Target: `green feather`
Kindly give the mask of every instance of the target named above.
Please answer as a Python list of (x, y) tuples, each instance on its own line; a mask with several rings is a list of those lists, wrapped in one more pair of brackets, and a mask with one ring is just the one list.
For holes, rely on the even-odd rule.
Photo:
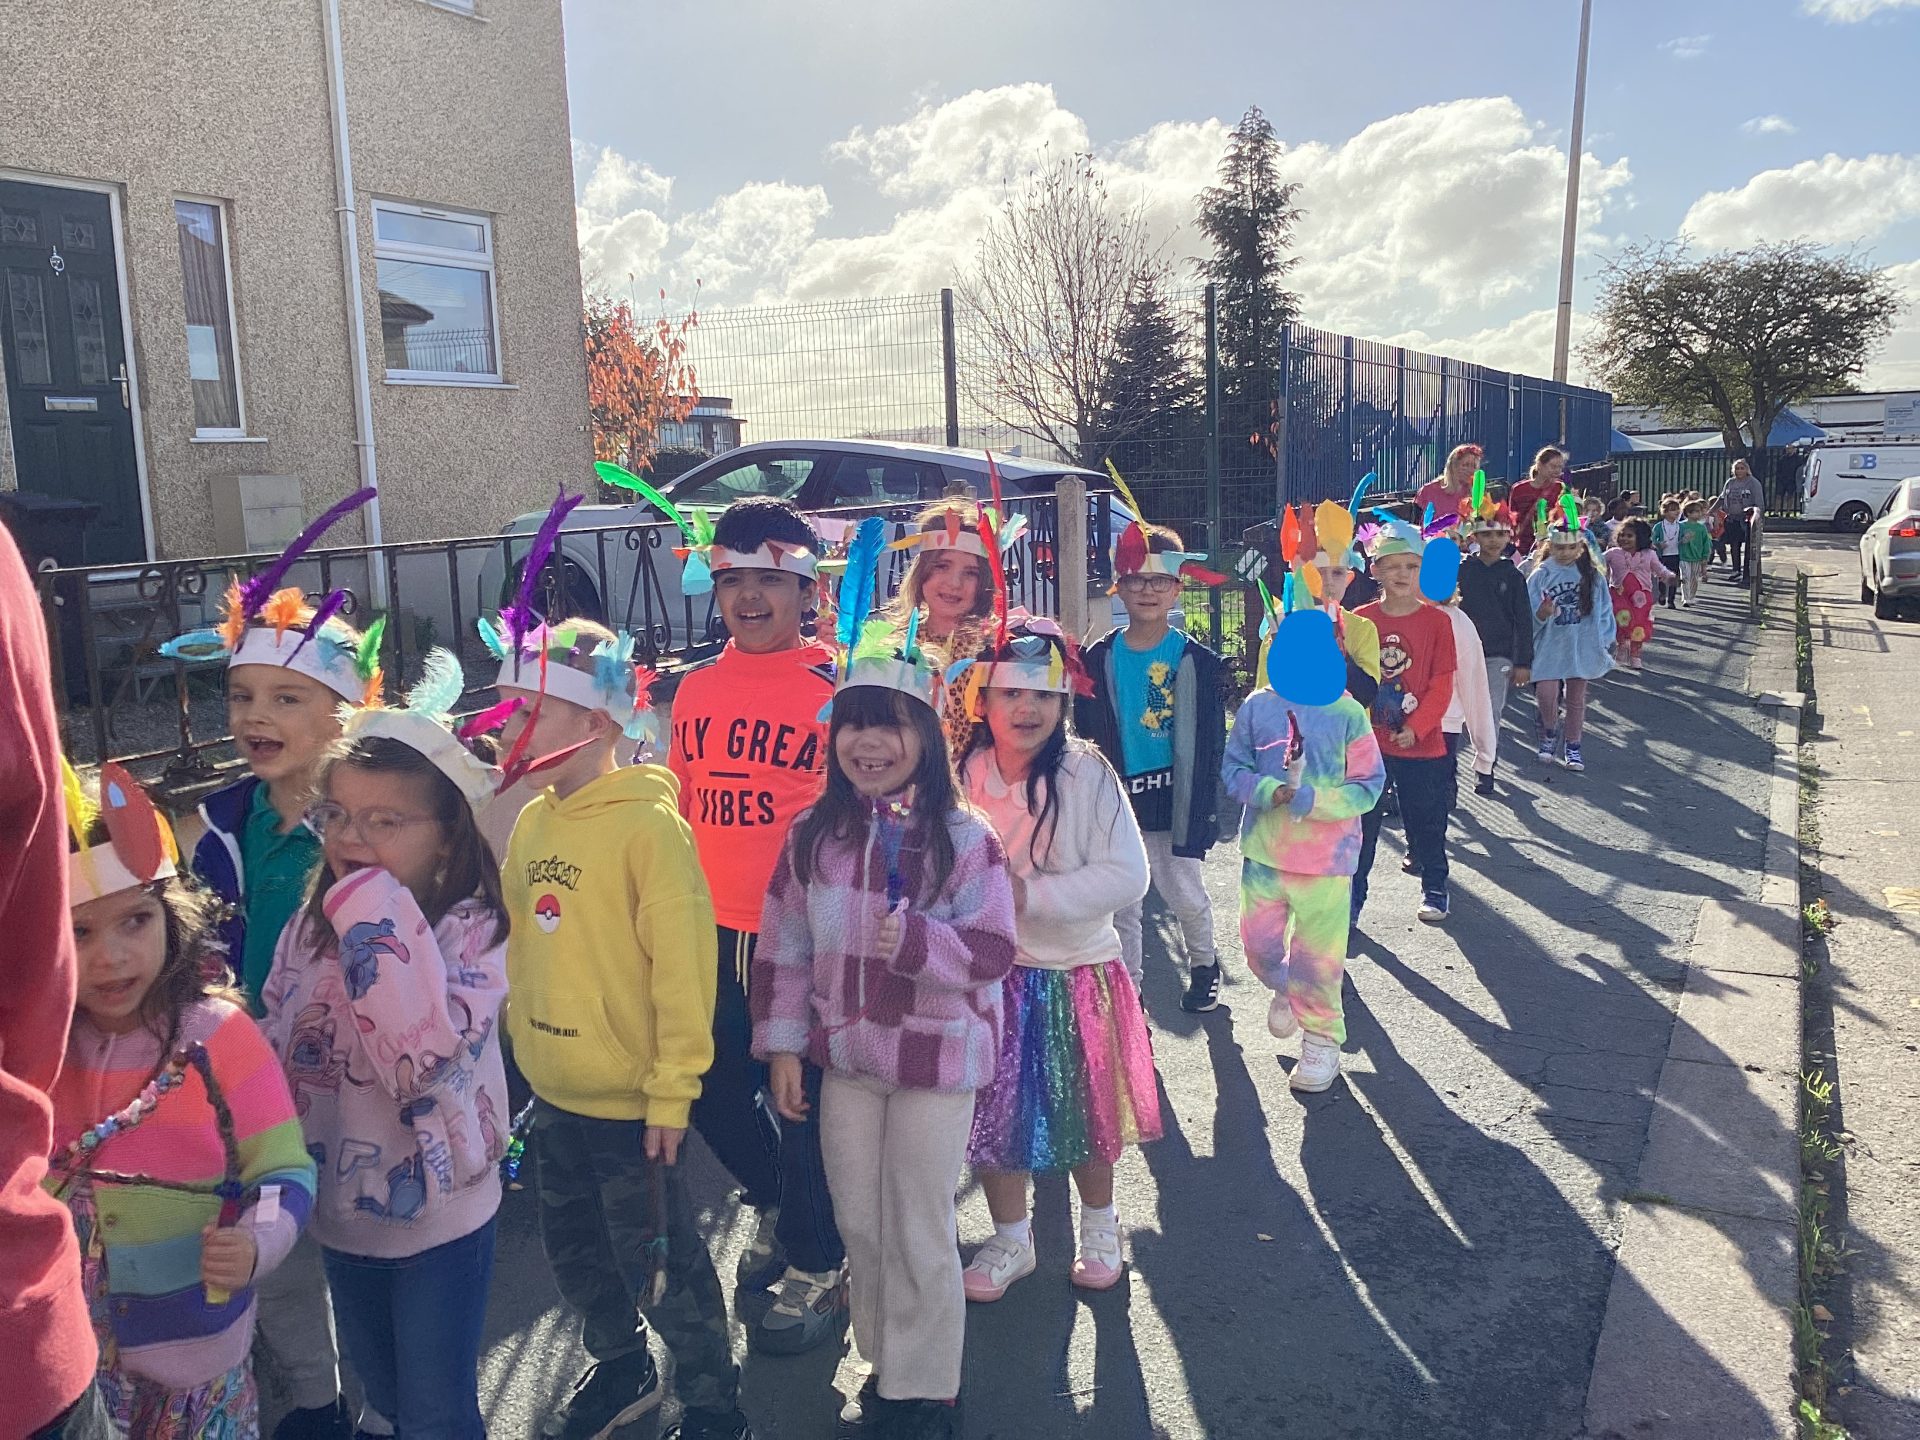
[(599, 477), (608, 484), (634, 492), (661, 511), (664, 516), (678, 527), (691, 544), (699, 544), (694, 528), (687, 519), (664, 494), (647, 481), (613, 462), (599, 461), (593, 465)]
[(1571, 493), (1562, 491), (1561, 504), (1568, 528), (1576, 531), (1580, 528), (1579, 509), (1578, 505)]
[(691, 513), (692, 527), (692, 543), (696, 546), (710, 545), (714, 537), (715, 529), (710, 510), (706, 507), (694, 507)]
[(356, 673), (364, 680), (370, 680), (374, 672), (379, 666), (379, 657), (388, 617), (382, 613), (369, 624), (356, 651), (355, 660)]
[(1477, 469), (1474, 476), (1471, 498), (1471, 505), (1476, 516), (1484, 506), (1486, 496), (1487, 483), (1484, 469)]

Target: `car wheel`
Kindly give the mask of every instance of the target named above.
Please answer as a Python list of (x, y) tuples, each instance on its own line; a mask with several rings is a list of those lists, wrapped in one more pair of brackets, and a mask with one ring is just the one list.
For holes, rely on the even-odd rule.
[(1892, 620), (1898, 618), (1899, 608), (1899, 598), (1890, 594), (1883, 588), (1876, 592), (1874, 599), (1874, 617), (1880, 620)]
[(1860, 601), (1864, 604), (1872, 604), (1875, 599), (1875, 593), (1863, 570), (1860, 588)]
[(1859, 533), (1867, 529), (1872, 519), (1872, 511), (1866, 504), (1856, 501), (1845, 504), (1838, 508), (1832, 522), (1833, 528), (1837, 531)]

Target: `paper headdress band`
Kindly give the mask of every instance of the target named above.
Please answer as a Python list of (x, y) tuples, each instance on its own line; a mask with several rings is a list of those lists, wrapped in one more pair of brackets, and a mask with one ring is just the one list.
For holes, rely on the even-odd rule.
[[(69, 829), (76, 845), (68, 854), (69, 904), (75, 906), (176, 875), (178, 854), (170, 827), (145, 793), (122, 766), (111, 762), (103, 767), (100, 780), (101, 802), (97, 807), (85, 793), (70, 765), (63, 759), (63, 789)], [(92, 846), (86, 838), (97, 820), (105, 821), (108, 842)]]
[(457, 658), (447, 649), (436, 647), (427, 654), (422, 680), (408, 690), (402, 708), (390, 708), (376, 705), (350, 710), (343, 708), (340, 718), (343, 735), (349, 739), (386, 737), (415, 750), (446, 775), (474, 811), (483, 809), (497, 791), (502, 772), (474, 754), (453, 734), (451, 715), (465, 689), (464, 676)]
[(607, 713), (629, 739), (657, 744), (657, 726), (652, 712), (650, 691), (656, 674), (634, 663), (635, 642), (631, 635), (622, 635), (611, 641), (602, 640), (589, 652), (594, 663), (592, 671), (579, 669), (569, 662), (580, 650), (578, 634), (566, 627), (554, 630), (542, 625), (526, 633), (516, 648), (502, 629), (482, 618), (478, 624), (484, 644), (502, 663), (494, 681), (495, 686), (524, 690)]
[(949, 667), (944, 678), (949, 689), (960, 685), (968, 714), (977, 721), (983, 718), (983, 691), (988, 688), (1032, 690), (1044, 693), (1090, 696), (1094, 685), (1082, 662), (1078, 645), (1052, 620), (1017, 612), (1009, 618), (1008, 635), (992, 656), (959, 661)]
[(863, 518), (849, 544), (837, 603), (838, 615), (835, 637), (841, 656), (836, 692), (859, 688), (887, 688), (910, 695), (939, 712), (943, 697), (943, 676), (940, 668), (917, 640), (921, 613), (916, 609), (901, 628), (875, 612), (878, 599), (878, 568), (888, 546), (885, 522), (876, 515)]

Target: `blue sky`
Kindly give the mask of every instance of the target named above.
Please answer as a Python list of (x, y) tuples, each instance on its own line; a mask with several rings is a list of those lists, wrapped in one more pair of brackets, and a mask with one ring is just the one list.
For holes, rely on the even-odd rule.
[[(572, 115), (586, 263), (605, 283), (700, 297), (705, 306), (934, 290), (964, 263), (1005, 178), (1047, 141), (1100, 154), (1116, 194), (1142, 204), (1174, 256), (1195, 253), (1190, 197), (1208, 179), (1224, 133), (1249, 102), (1260, 104), (1293, 152), (1288, 172), (1303, 182), (1299, 285), (1310, 321), (1522, 368), (1541, 369), (1550, 335), (1578, 6), (1575, 0), (1479, 0), (1460, 5), (1035, 0), (797, 0), (565, 0)], [(1772, 0), (1759, 4), (1596, 0), (1586, 141), (1581, 300), (1606, 252), (1627, 240), (1692, 232), (1708, 247), (1796, 235), (1867, 245), (1917, 303), (1870, 379), (1920, 386), (1920, 130), (1910, 118), (1920, 46), (1920, 0)]]

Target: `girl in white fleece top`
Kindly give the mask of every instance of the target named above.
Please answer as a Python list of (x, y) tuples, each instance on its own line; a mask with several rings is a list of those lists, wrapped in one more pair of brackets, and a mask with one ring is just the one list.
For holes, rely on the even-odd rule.
[(1079, 1253), (1071, 1273), (1075, 1286), (1106, 1290), (1120, 1279), (1123, 1261), (1113, 1195), (1113, 1165), (1125, 1145), (1160, 1136), (1158, 1089), (1142, 1004), (1123, 963), (1113, 914), (1144, 896), (1150, 878), (1145, 844), (1115, 773), (1096, 748), (1072, 736), (1066, 707), (1080, 671), (1078, 655), (1050, 621), (1025, 619), (1011, 628), (1005, 646), (974, 668), (967, 692), (980, 723), (960, 771), (963, 788), (1002, 840), (1015, 893), (1017, 962), (1005, 981), (1005, 1021), (996, 1075), (978, 1097), (969, 1149), (997, 1228), (964, 1272), (968, 1299), (992, 1302), (1036, 1267), (1026, 1189), (1028, 1173), (1072, 1170), (1082, 1205)]

